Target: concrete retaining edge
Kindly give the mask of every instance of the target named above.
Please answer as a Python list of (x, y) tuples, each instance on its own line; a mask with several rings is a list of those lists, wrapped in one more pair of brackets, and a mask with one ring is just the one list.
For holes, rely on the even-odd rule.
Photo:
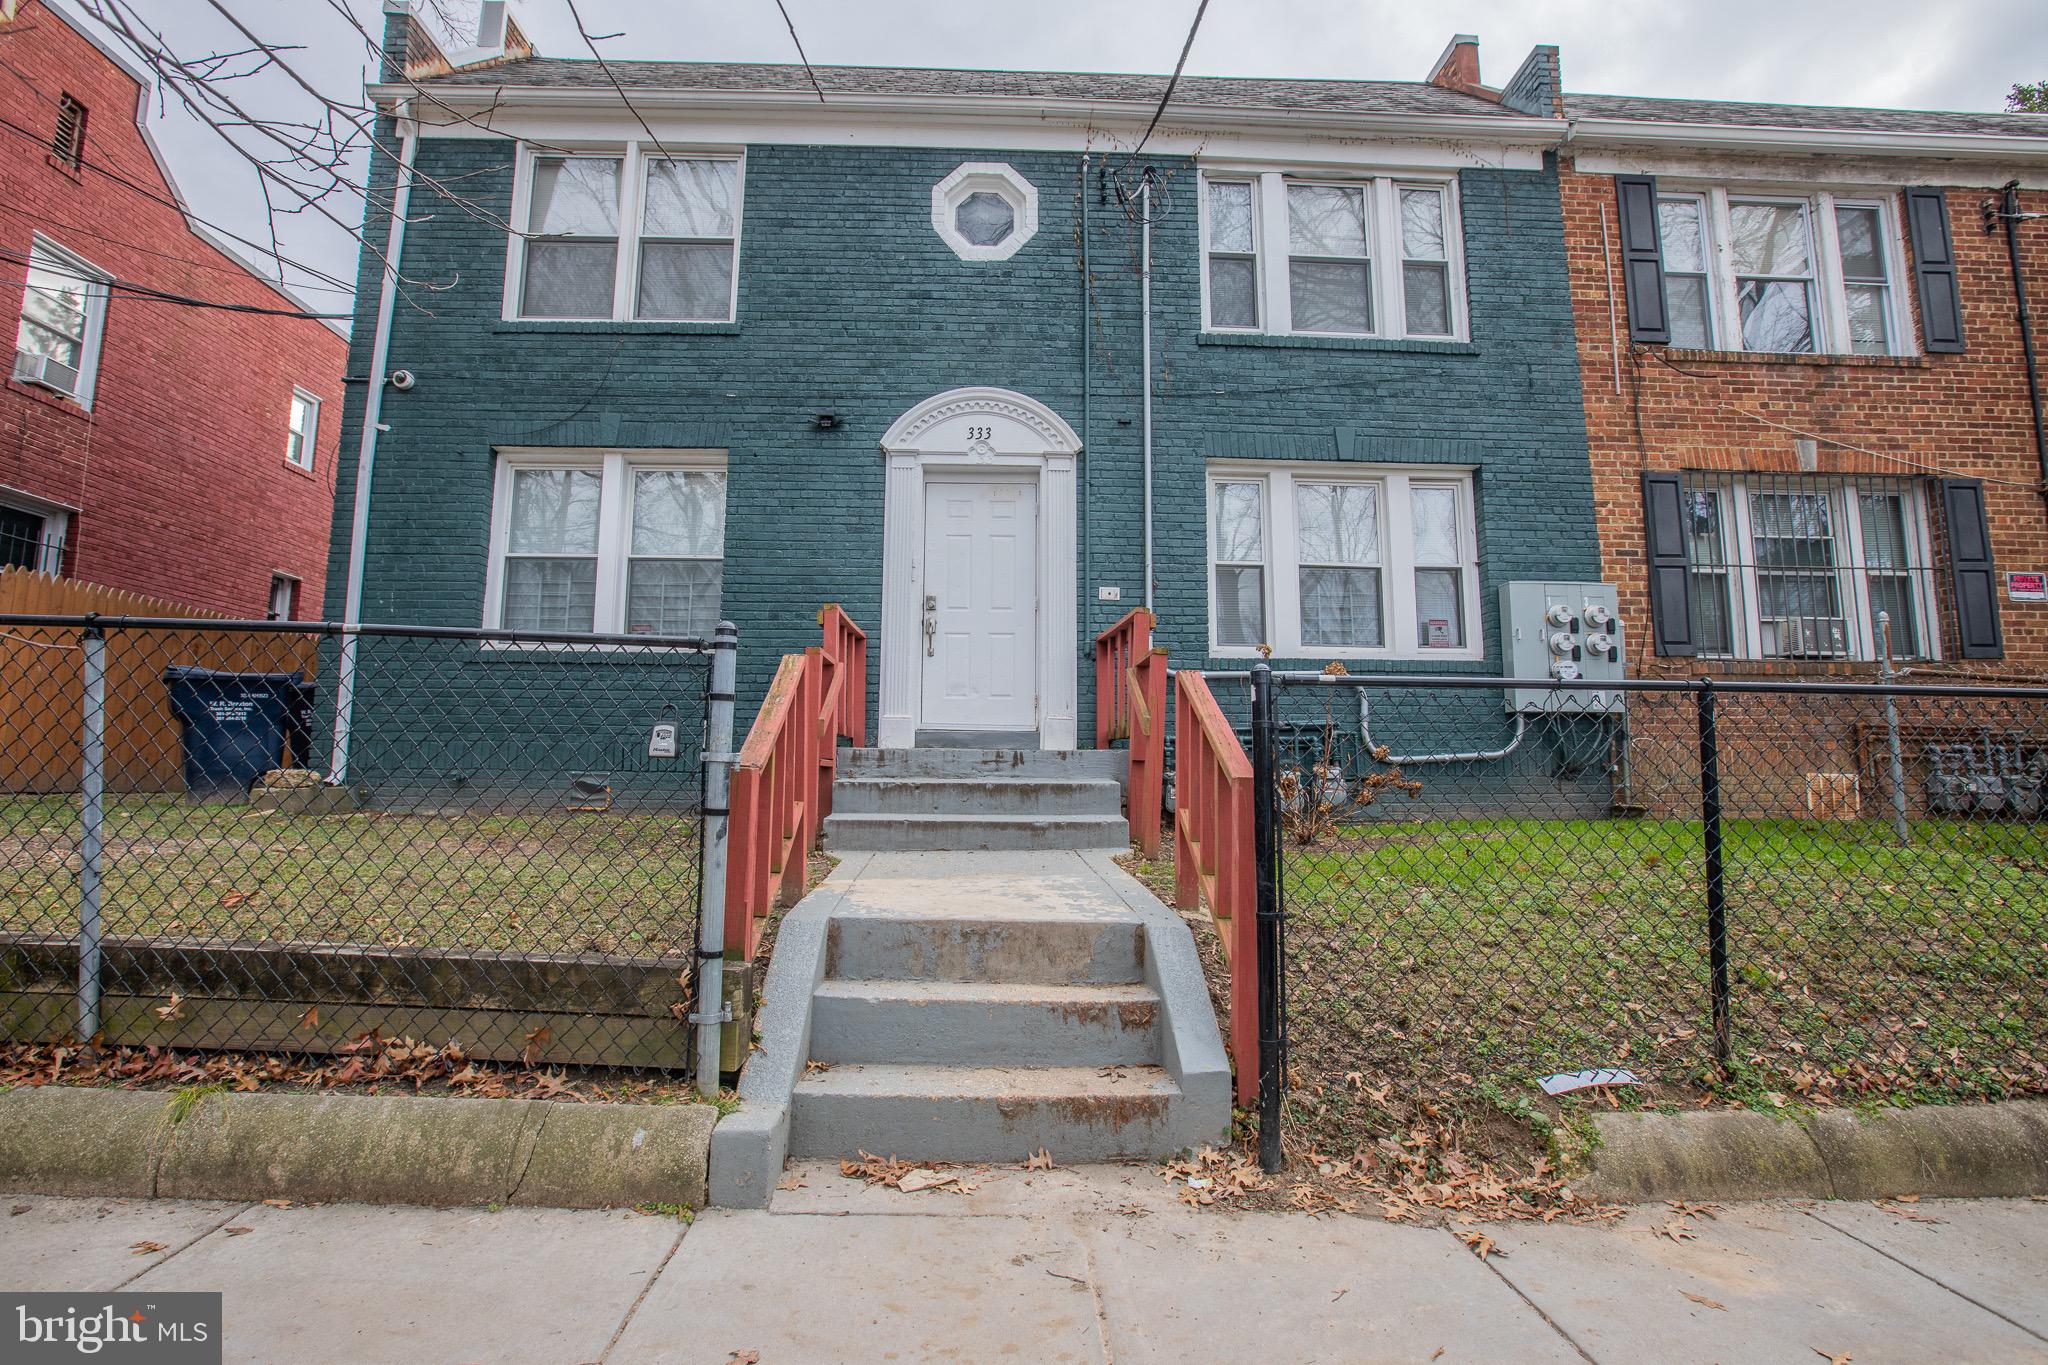
[(495, 1204), (564, 1207), (663, 1205), (694, 1208), (704, 1205), (709, 1140), (716, 1113), (709, 1105), (578, 1104), (550, 1101), (308, 1093), (214, 1093), (202, 1095), (175, 1121), (179, 1100), (173, 1092), (48, 1086), (0, 1091), (0, 1191), (96, 1197), (262, 1199), (458, 1206)]
[(793, 1092), (809, 1056), (812, 999), (825, 973), (829, 930), (833, 914), (845, 900), (846, 890), (872, 859), (872, 852), (849, 854), (820, 885), (786, 912), (778, 927), (757, 1014), (758, 1038), (739, 1079), (739, 1109), (723, 1118), (712, 1132), (709, 1153), (709, 1199), (716, 1207), (767, 1208), (787, 1156)]
[(1910, 1193), (1933, 1197), (2020, 1197), (2048, 1194), (2048, 1102), (2027, 1100), (1978, 1105), (1924, 1106), (1861, 1113), (1838, 1110), (1784, 1118), (1737, 1110), (1598, 1114), (1592, 1119), (1600, 1139), (1585, 1170), (1573, 1180), (1574, 1189), (1602, 1202), (1634, 1203), (1673, 1199), (1735, 1201), (1785, 1197), (1868, 1200)]
[(1219, 1144), (1227, 1138), (1232, 1112), (1232, 1073), (1209, 993), (1206, 975), (1189, 924), (1114, 860), (1113, 852), (1087, 852), (1081, 856), (1118, 898), (1144, 922), (1148, 947), (1145, 966), (1147, 982), (1159, 996), (1163, 1015), (1162, 1062), (1177, 1083), (1190, 1110), (1210, 1115), (1215, 1131), (1205, 1139)]

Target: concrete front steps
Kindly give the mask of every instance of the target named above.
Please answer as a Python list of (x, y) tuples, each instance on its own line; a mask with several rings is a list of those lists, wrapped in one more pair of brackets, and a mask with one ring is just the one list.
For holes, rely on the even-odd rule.
[(800, 1156), (848, 1155), (862, 1150), (932, 1160), (1015, 1161), (1044, 1146), (1065, 1162), (1148, 1155), (1176, 1149), (1176, 1119), (1185, 1127), (1183, 1092), (1163, 1065), (1161, 996), (1147, 976), (1148, 927), (1133, 917), (1077, 910), (947, 915), (882, 913), (834, 918), (829, 930), (825, 975), (812, 994), (810, 1065), (793, 1093), (791, 1153)]
[(766, 1202), (787, 1157), (852, 1157), (862, 1151), (912, 1160), (1017, 1163), (1044, 1147), (1061, 1163), (1159, 1157), (1221, 1139), (1230, 1121), (1230, 1074), (1189, 927), (1100, 851), (850, 853), (821, 888), (786, 916), (779, 930), (760, 1017), (760, 1044), (741, 1080), (742, 1107), (713, 1133), (713, 1203), (756, 1205)]
[(841, 753), (831, 812), (824, 825), (825, 845), (834, 852), (875, 851), (1121, 849), (1128, 845), (1127, 823), (1121, 812), (1126, 757), (1121, 751), (1054, 751), (925, 748), (919, 749), (852, 749)]

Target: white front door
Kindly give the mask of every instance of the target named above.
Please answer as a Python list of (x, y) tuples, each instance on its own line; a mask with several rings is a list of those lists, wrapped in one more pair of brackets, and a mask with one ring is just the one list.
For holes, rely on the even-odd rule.
[(1037, 486), (1012, 478), (931, 478), (926, 484), (923, 611), (922, 729), (1031, 730), (1038, 729)]

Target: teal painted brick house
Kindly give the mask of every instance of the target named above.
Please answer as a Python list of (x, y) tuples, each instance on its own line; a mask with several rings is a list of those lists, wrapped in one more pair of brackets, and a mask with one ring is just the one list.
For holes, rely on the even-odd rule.
[[(1538, 48), (1503, 95), (1460, 80), (1457, 43), (1430, 83), (1186, 79), (1140, 157), (1132, 155), (1166, 85), (1152, 77), (830, 68), (771, 67), (557, 60), (530, 55), (514, 27), (488, 62), (450, 70), (396, 3), (378, 98), (388, 114), (367, 238), (384, 243), (401, 130), (414, 146), (410, 210), (379, 364), (381, 260), (366, 253), (351, 372), (378, 385), (378, 428), (363, 442), (364, 383), (346, 406), (329, 615), (344, 615), (352, 568), (361, 583), (355, 620), (696, 636), (728, 617), (741, 629), (740, 722), (744, 727), (780, 654), (815, 643), (818, 606), (838, 601), (870, 632), (870, 711), (884, 747), (954, 734), (1069, 748), (1092, 737), (1092, 638), (1149, 594), (1175, 666), (1247, 667), (1262, 643), (1296, 666), (1500, 672), (1495, 589), (1511, 579), (1600, 576), (1556, 178), (1556, 54)], [(520, 651), (480, 667), (648, 669), (641, 654), (553, 661)], [(376, 460), (360, 537), (355, 496), (364, 447)], [(365, 693), (355, 742), (366, 754), (381, 732)], [(1473, 725), (1500, 726), (1498, 697)]]

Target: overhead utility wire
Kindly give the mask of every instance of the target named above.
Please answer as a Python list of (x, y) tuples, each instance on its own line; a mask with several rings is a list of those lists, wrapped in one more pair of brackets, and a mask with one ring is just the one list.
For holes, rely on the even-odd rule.
[(792, 19), (783, 0), (774, 0), (783, 18), (807, 75), (821, 103), (827, 103), (826, 96), (808, 59)]
[(1145, 132), (1127, 160), (1134, 160), (1141, 154), (1168, 107), (1189, 56), (1194, 41), (1210, 0), (1200, 0), (1178, 60), (1160, 101)]
[(272, 316), (283, 316), (314, 320), (348, 320), (354, 315), (346, 313), (324, 314), (302, 310), (206, 299), (160, 290), (120, 279), (88, 274), (63, 266), (36, 259), (26, 254), (0, 249), (0, 259), (31, 266), (40, 271), (66, 278), (88, 286), (96, 286), (136, 297), (138, 301), (163, 302), (182, 306), (230, 312)]

